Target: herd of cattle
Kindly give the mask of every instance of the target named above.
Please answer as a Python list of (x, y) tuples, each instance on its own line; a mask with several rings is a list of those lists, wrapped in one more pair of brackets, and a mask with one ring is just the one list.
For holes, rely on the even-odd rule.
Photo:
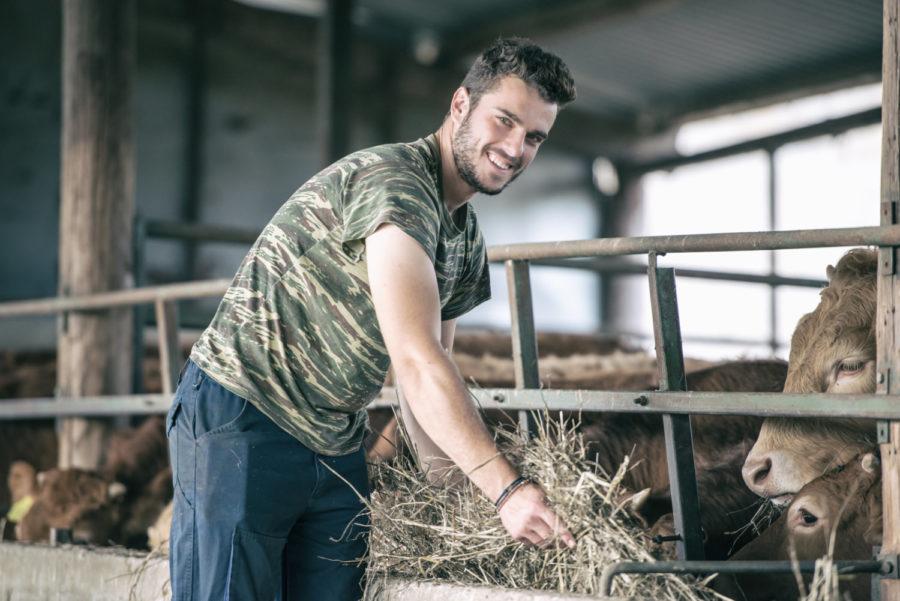
[[(696, 471), (708, 559), (785, 559), (791, 547), (799, 559), (815, 559), (825, 554), (832, 536), (834, 559), (868, 559), (881, 536), (881, 480), (873, 420), (760, 418), (740, 416), (693, 416)], [(1, 424), (0, 430), (0, 469), (9, 473), (9, 491), (0, 491), (0, 506), (34, 500), (11, 532), (22, 541), (47, 541), (51, 528), (69, 528), (75, 541), (143, 547), (166, 540), (167, 505), (173, 495), (163, 420), (153, 416), (137, 427), (114, 433), (103, 464), (98, 471), (52, 469), (56, 456), (55, 434), (48, 422)], [(774, 360), (738, 361), (705, 367), (688, 364), (687, 384), (690, 391), (872, 393), (875, 389), (876, 252), (859, 248), (846, 254), (827, 274), (829, 282), (816, 309), (801, 319), (793, 335), (789, 363)], [(658, 415), (592, 413), (581, 416), (581, 428), (593, 456), (612, 473), (628, 454), (634, 463), (624, 484), (636, 493), (630, 507), (655, 535), (673, 533), (662, 421)], [(544, 384), (557, 388), (648, 390), (657, 387), (651, 360), (642, 359), (625, 374), (623, 350), (579, 338), (539, 338)], [(745, 599), (796, 599), (794, 576), (755, 576), (752, 583), (739, 577), (717, 580), (722, 593)], [(396, 423), (388, 412), (370, 414), (375, 432), (367, 442), (371, 461), (380, 460), (398, 451)], [(457, 343), (457, 357), (481, 355), (477, 363), (503, 354), (503, 340), (485, 338)], [(461, 371), (475, 383), (486, 386), (512, 386), (512, 368), (502, 362), (492, 375), (471, 375), (460, 358)], [(848, 577), (842, 588), (859, 600), (869, 594), (870, 578), (865, 576)], [(762, 509), (775, 507), (781, 515), (764, 529), (753, 524)], [(583, 366), (587, 354), (607, 356), (574, 373), (565, 373), (566, 356)], [(497, 423), (505, 416), (488, 412), (485, 421)], [(672, 551), (659, 547), (656, 553), (665, 556)]]

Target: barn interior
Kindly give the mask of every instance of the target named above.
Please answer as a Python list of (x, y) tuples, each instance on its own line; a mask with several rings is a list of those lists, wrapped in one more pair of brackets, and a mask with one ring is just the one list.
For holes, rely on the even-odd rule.
[[(461, 0), (450, 3), (409, 0), (135, 0), (112, 4), (94, 0), (9, 0), (0, 23), (0, 133), (0, 283), (0, 399), (31, 399), (0, 412), (0, 456), (15, 448), (14, 419), (56, 416), (53, 398), (117, 396), (116, 426), (138, 426), (128, 415), (163, 413), (185, 352), (213, 316), (221, 290), (271, 215), (309, 177), (348, 152), (384, 143), (417, 139), (437, 129), (447, 110), (449, 98), (480, 49), (502, 35), (528, 37), (568, 62), (579, 96), (560, 116), (533, 166), (501, 195), (473, 199), (488, 245), (601, 238), (860, 227), (881, 222), (882, 37), (889, 0)], [(658, 263), (677, 269), (681, 336), (688, 371), (734, 358), (786, 359), (796, 320), (816, 305), (828, 263), (835, 263), (847, 247), (818, 249), (669, 254)], [(542, 353), (577, 354), (583, 342), (637, 354), (639, 389), (659, 387), (646, 255), (626, 257), (531, 260), (531, 295)], [(498, 354), (511, 355), (511, 296), (503, 263), (492, 265), (493, 298), (460, 321), (470, 333), (461, 351), (476, 356), (503, 336)], [(110, 343), (101, 353), (82, 323), (108, 315), (96, 306), (66, 312), (57, 303), (100, 292), (181, 284), (203, 292), (164, 303), (151, 299), (111, 312)], [(88, 159), (105, 167), (96, 180), (115, 182), (85, 195), (78, 175), (80, 134), (66, 117), (76, 111), (82, 94), (103, 97), (115, 108), (94, 132), (116, 141), (114, 161), (97, 145)], [(607, 388), (571, 376), (567, 362), (544, 361), (550, 388)], [(82, 284), (84, 262), (109, 266), (115, 285)], [(46, 465), (76, 463), (72, 435), (42, 458)], [(0, 557), (34, 563), (29, 554), (0, 546)], [(460, 370), (489, 368), (489, 361), (472, 357)], [(98, 235), (96, 248), (82, 233), (91, 220)], [(512, 388), (506, 371), (497, 380), (478, 383)], [(879, 391), (897, 395), (896, 383), (879, 381)], [(78, 84), (68, 79), (77, 69), (90, 75)], [(69, 33), (102, 30), (103, 40)], [(56, 419), (60, 433), (76, 420)], [(82, 377), (86, 365), (103, 376)], [(83, 445), (96, 457), (98, 444)]]
[[(352, 150), (391, 141), (415, 139), (437, 128), (451, 95), (479, 48), (503, 34), (529, 37), (567, 60), (575, 77), (579, 99), (562, 113), (537, 162), (504, 195), (474, 199), (489, 244), (618, 236), (794, 228), (782, 205), (809, 217), (828, 190), (795, 193), (778, 182), (819, 180), (866, 151), (842, 147), (835, 165), (810, 178), (803, 167), (780, 166), (781, 149), (863, 130), (876, 153), (881, 59), (881, 3), (876, 0), (709, 1), (694, 0), (463, 2), (264, 0), (138, 1), (133, 15), (135, 56), (130, 78), (134, 168), (131, 276), (136, 286), (231, 277), (250, 243), (282, 202), (316, 170)], [(4, 81), (0, 234), (7, 250), (0, 257), (1, 301), (62, 295), (59, 278), (63, 18), (61, 2), (8, 2), (2, 32)], [(671, 260), (674, 266), (724, 273), (717, 281), (681, 278), (684, 337), (688, 353), (709, 358), (786, 355), (789, 332), (804, 308), (812, 305), (826, 265), (841, 255), (833, 250), (800, 265), (758, 252), (748, 265), (737, 252)], [(628, 334), (646, 348), (650, 338), (646, 283), (632, 263), (608, 260), (591, 271), (546, 267), (533, 269), (535, 316), (539, 330)], [(677, 140), (693, 123), (722, 128), (720, 119), (774, 105), (792, 107), (790, 116), (756, 117), (767, 123), (687, 151)], [(6, 318), (0, 331), (0, 349), (45, 351), (56, 348), (56, 317)], [(870, 180), (840, 191), (854, 195), (815, 222), (818, 227), (877, 224), (877, 190)], [(466, 318), (462, 326), (508, 328), (506, 278), (498, 265), (493, 272), (494, 299)], [(216, 299), (180, 302), (182, 327), (198, 331), (211, 318)], [(724, 311), (722, 320), (708, 318), (715, 304), (750, 317), (742, 330)], [(824, 112), (795, 102), (811, 96), (835, 106)], [(827, 93), (847, 89), (861, 97), (842, 104)], [(678, 182), (700, 170), (699, 183), (678, 187)], [(153, 310), (135, 315), (153, 331)]]

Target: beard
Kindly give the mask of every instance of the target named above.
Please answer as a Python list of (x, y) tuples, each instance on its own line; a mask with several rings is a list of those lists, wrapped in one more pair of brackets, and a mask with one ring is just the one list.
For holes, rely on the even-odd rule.
[(520, 167), (521, 162), (515, 162), (511, 165), (513, 169), (513, 174), (506, 182), (497, 187), (491, 187), (477, 176), (476, 163), (480, 154), (472, 135), (471, 130), (470, 115), (467, 115), (451, 140), (451, 147), (454, 161), (458, 172), (463, 181), (476, 191), (488, 195), (497, 195), (518, 177), (522, 171)]

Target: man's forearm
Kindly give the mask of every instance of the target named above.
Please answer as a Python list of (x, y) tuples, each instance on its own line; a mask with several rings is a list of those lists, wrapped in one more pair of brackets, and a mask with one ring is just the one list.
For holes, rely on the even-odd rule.
[[(499, 452), (470, 398), (464, 383), (451, 359), (445, 354), (430, 361), (415, 365), (408, 365), (398, 371), (398, 379), (405, 398), (401, 397), (401, 409), (412, 414), (414, 420), (407, 420), (407, 431), (416, 447), (416, 451), (423, 469), (441, 470), (447, 467), (447, 458), (455, 463), (491, 500), (495, 499), (506, 485), (516, 477), (516, 471)], [(442, 472), (438, 471), (434, 474), (440, 476)]]

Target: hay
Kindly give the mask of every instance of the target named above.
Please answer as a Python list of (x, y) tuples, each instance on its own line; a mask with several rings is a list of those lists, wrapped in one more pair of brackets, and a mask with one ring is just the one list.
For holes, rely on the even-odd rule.
[[(563, 518), (578, 541), (577, 549), (536, 549), (510, 539), (490, 501), (467, 481), (457, 488), (429, 484), (408, 454), (370, 467), (374, 490), (369, 505), (372, 522), (367, 577), (370, 585), (388, 576), (420, 580), (531, 589), (569, 593), (598, 594), (601, 568), (616, 561), (654, 561), (644, 527), (626, 511), (629, 493), (620, 486), (629, 464), (627, 456), (616, 474), (606, 475), (597, 463), (587, 459), (586, 443), (576, 430), (576, 425), (542, 415), (536, 437), (525, 446), (517, 432), (498, 431), (499, 447), (524, 474), (540, 482), (547, 494), (549, 504)], [(676, 601), (720, 598), (696, 579), (673, 576), (622, 576), (615, 579), (614, 595)]]

